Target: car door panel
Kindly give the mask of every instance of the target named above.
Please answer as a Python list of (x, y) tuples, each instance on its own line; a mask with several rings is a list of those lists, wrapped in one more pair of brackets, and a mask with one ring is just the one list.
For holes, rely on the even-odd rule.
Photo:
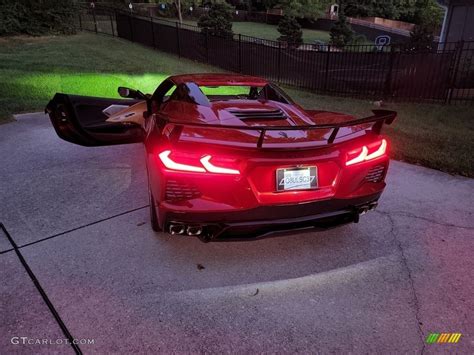
[(113, 122), (107, 121), (111, 114), (106, 110), (111, 106), (121, 105), (125, 111), (131, 106), (140, 102), (140, 100), (126, 99), (114, 99), (72, 95), (57, 93), (46, 107), (46, 112), (48, 113), (54, 128), (59, 137), (67, 141), (84, 146), (98, 146), (141, 142), (143, 139), (143, 128), (137, 123), (127, 121)]

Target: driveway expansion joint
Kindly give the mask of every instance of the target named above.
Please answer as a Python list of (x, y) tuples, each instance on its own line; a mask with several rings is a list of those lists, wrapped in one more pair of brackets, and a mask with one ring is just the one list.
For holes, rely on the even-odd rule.
[[(54, 234), (50, 236), (40, 239), (36, 240), (32, 242), (21, 245), (16, 248), (20, 249), (29, 246), (64, 235), (102, 222), (118, 217), (149, 207), (149, 205), (145, 205), (145, 206), (140, 207), (113, 215), (99, 220), (82, 225), (59, 233)], [(15, 249), (10, 249), (6, 251), (14, 250)]]
[(83, 354), (79, 346), (75, 343), (74, 338), (71, 334), (66, 326), (62, 320), (59, 314), (50, 300), (48, 296), (39, 282), (36, 276), (33, 272), (24, 258), (15, 242), (3, 224), (4, 223), (0, 223), (0, 228), (3, 232), (12, 246), (15, 252), (18, 257), (20, 262), (30, 278), (37, 290), (40, 294), (43, 300), (66, 338), (68, 339), (71, 346), (76, 354), (81, 355)]

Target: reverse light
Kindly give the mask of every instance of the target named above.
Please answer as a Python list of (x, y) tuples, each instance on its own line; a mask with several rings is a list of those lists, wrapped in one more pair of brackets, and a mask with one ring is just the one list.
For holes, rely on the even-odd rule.
[(163, 164), (169, 169), (181, 171), (196, 172), (203, 172), (207, 171), (205, 169), (201, 167), (178, 163), (172, 160), (169, 156), (172, 152), (170, 150), (166, 150), (159, 154), (159, 157)]
[[(351, 160), (346, 161), (346, 166), (348, 166), (365, 161), (373, 160), (374, 159), (382, 156), (386, 153), (387, 145), (387, 141), (384, 139), (381, 140), (380, 145), (374, 152), (369, 153), (369, 149), (367, 146), (363, 146), (359, 154), (353, 158), (349, 159)], [(353, 152), (355, 151), (349, 153), (349, 155), (356, 153), (358, 151)]]
[(238, 170), (220, 167), (214, 165), (210, 162), (211, 156), (207, 155), (200, 159), (200, 160), (202, 164), (205, 168), (208, 171), (213, 173), (230, 174), (231, 174), (237, 175), (241, 173)]

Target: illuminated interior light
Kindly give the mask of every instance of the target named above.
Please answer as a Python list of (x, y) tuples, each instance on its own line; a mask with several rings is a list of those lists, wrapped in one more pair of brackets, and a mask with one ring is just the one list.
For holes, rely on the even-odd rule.
[(208, 171), (213, 173), (230, 174), (241, 174), (238, 170), (220, 167), (218, 167), (214, 165), (210, 162), (211, 157), (210, 155), (206, 155), (200, 160), (202, 164), (205, 168)]
[(159, 157), (162, 162), (168, 169), (180, 171), (197, 172), (203, 172), (207, 171), (204, 168), (185, 164), (178, 163), (173, 161), (169, 156), (172, 152), (170, 150), (166, 150), (159, 154)]

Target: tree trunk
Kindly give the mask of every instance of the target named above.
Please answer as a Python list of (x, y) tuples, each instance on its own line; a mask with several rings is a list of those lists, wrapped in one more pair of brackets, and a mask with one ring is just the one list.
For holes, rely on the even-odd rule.
[(180, 24), (182, 24), (183, 20), (182, 18), (181, 5), (181, 0), (175, 0), (175, 4), (178, 14), (178, 19)]

